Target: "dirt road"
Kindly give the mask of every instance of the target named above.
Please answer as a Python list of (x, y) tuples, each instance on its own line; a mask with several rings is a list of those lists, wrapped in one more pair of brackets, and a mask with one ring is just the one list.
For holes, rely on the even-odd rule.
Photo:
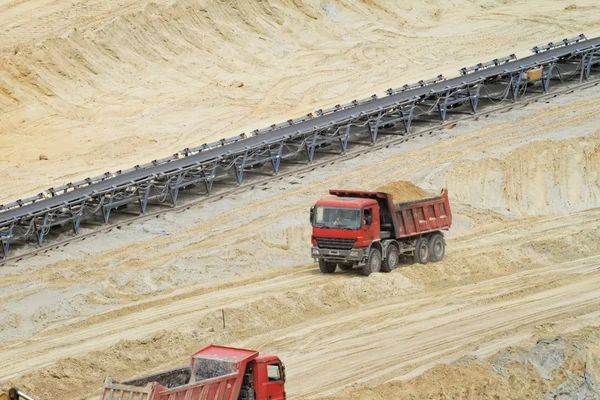
[[(244, 343), (275, 349), (290, 365), (290, 392), (296, 398), (310, 398), (336, 394), (347, 386), (371, 385), (397, 379), (409, 379), (440, 362), (452, 362), (467, 354), (484, 357), (529, 338), (540, 324), (558, 324), (573, 329), (590, 324), (599, 325), (600, 299), (600, 255), (594, 255), (454, 288), (430, 291), (423, 295), (396, 296), (383, 299), (356, 309), (347, 310), (283, 330), (270, 333)], [(462, 249), (471, 253), (485, 252), (494, 247), (519, 246), (529, 241), (494, 237), (493, 240), (470, 240), (463, 244)], [(600, 212), (576, 218), (578, 224), (592, 216), (594, 229), (600, 228)], [(527, 231), (534, 240), (549, 233)], [(563, 234), (555, 231), (551, 234), (558, 237)]]
[[(48, 370), (20, 379), (32, 392), (54, 394), (64, 391), (71, 397), (95, 394), (103, 372), (120, 375), (122, 362), (112, 362), (125, 349), (135, 359), (134, 353), (174, 354), (182, 362), (183, 353), (205, 340), (224, 340), (232, 344), (276, 352), (287, 362), (289, 377), (288, 391), (292, 398), (313, 398), (336, 393), (348, 385), (371, 384), (412, 377), (440, 362), (450, 362), (466, 354), (484, 356), (527, 339), (544, 325), (572, 329), (597, 323), (600, 310), (600, 255), (591, 241), (600, 227), (600, 209), (572, 214), (567, 218), (554, 216), (521, 221), (506, 229), (479, 236), (466, 235), (449, 242), (452, 252), (446, 262), (430, 266), (406, 265), (391, 274), (378, 274), (366, 280), (355, 272), (324, 277), (314, 266), (276, 270), (249, 276), (247, 282), (240, 281), (213, 287), (191, 288), (179, 294), (144, 302), (65, 328), (41, 333), (32, 340), (5, 346), (0, 367), (6, 377), (15, 377), (36, 369)], [(548, 251), (551, 244), (572, 237), (578, 245), (577, 256), (559, 249)], [(522, 259), (533, 257), (530, 264), (515, 268), (507, 260), (512, 257)], [(161, 361), (145, 356), (144, 368), (164, 366)], [(222, 329), (220, 312), (224, 308), (227, 328)], [(497, 262), (478, 263), (493, 254)], [(480, 274), (497, 275), (493, 278), (478, 280)], [(86, 373), (65, 374), (78, 369)], [(46, 368), (58, 359), (64, 361)], [(44, 383), (35, 383), (45, 375)], [(550, 257), (556, 262), (546, 264)]]

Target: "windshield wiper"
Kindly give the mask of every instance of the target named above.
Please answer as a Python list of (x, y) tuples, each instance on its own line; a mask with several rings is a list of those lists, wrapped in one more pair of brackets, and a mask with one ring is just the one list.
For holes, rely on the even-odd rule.
[(315, 224), (314, 226), (315, 228), (328, 229), (332, 229), (331, 227), (324, 225), (319, 225)]

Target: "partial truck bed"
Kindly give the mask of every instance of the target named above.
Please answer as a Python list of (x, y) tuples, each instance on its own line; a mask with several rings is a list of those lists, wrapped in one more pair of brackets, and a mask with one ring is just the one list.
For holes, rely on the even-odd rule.
[(166, 371), (122, 382), (121, 383), (107, 376), (102, 391), (101, 400), (120, 400), (124, 399), (139, 400), (179, 400), (200, 399), (223, 400), (237, 400), (239, 394), (247, 364), (258, 356), (258, 351), (239, 349), (212, 345), (199, 350), (191, 356), (190, 366)]
[(452, 215), (449, 203), (448, 194), (447, 190), (443, 190), (439, 196), (404, 202), (394, 203), (390, 194), (388, 201), (388, 207), (393, 208), (393, 215), (394, 219), (393, 224), (396, 238), (403, 238), (440, 230), (446, 230), (450, 228), (452, 221)]

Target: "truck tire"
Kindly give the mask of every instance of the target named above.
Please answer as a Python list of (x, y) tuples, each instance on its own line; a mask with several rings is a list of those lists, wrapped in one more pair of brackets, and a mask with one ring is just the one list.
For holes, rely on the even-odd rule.
[(439, 234), (434, 234), (429, 241), (430, 243), (431, 261), (436, 262), (441, 261), (445, 254), (445, 241), (443, 235)]
[(382, 272), (389, 272), (393, 271), (397, 267), (399, 260), (399, 251), (397, 245), (391, 244), (388, 248), (386, 258), (382, 263), (381, 268)]
[(375, 248), (371, 248), (369, 254), (367, 261), (362, 268), (362, 273), (364, 276), (368, 276), (372, 273), (378, 273), (381, 269), (381, 252)]
[(319, 266), (322, 273), (330, 274), (335, 272), (337, 264), (332, 262), (328, 262), (322, 259), (319, 259)]
[(341, 263), (337, 266), (343, 271), (348, 271), (353, 269), (354, 265), (354, 263)]
[(417, 240), (414, 252), (414, 256), (413, 256), (415, 263), (427, 264), (430, 259), (430, 255), (431, 251), (430, 250), (429, 241), (425, 238), (421, 238)]

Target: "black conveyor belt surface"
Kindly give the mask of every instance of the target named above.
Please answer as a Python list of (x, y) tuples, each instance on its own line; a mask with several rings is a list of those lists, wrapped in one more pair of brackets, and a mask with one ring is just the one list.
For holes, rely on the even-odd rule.
[(600, 46), (600, 37), (530, 55), (511, 62), (481, 70), (426, 86), (380, 98), (371, 102), (335, 112), (259, 135), (250, 137), (236, 142), (153, 167), (128, 172), (57, 196), (44, 199), (16, 208), (0, 212), (0, 223), (31, 213), (36, 213), (65, 203), (69, 203), (93, 194), (94, 191), (101, 192), (128, 182), (142, 179), (153, 174), (162, 173), (197, 163), (211, 160), (230, 152), (235, 153), (243, 151), (246, 146), (253, 147), (265, 141), (269, 142), (297, 132), (307, 130), (317, 126), (324, 126), (359, 113), (379, 107), (386, 107), (399, 102), (405, 102), (417, 96), (425, 95), (432, 90), (441, 91), (447, 86), (459, 85), (463, 82), (472, 82), (502, 74), (504, 70), (513, 68), (521, 65), (526, 66), (549, 61), (554, 57), (560, 58), (570, 54), (578, 49), (587, 49), (593, 45)]

